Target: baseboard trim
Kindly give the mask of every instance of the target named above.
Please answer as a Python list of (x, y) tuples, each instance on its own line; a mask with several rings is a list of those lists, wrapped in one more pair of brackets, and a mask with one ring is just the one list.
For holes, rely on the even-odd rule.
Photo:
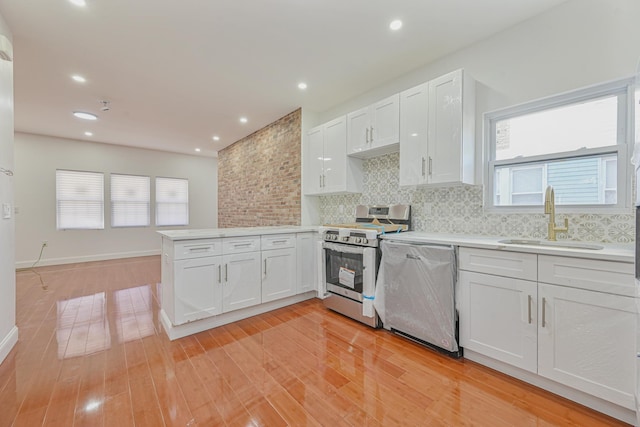
[(173, 325), (167, 314), (164, 310), (160, 310), (160, 320), (162, 325), (170, 340), (175, 340), (181, 338), (200, 332), (247, 318), (298, 303), (316, 297), (316, 291), (310, 291), (305, 293), (282, 299), (265, 303), (242, 309), (179, 325)]
[[(102, 254), (68, 257), (53, 258), (43, 259), (38, 262), (37, 266), (45, 266), (87, 262), (138, 257), (158, 255), (161, 253), (160, 249), (153, 249), (155, 250), (123, 252)], [(15, 264), (16, 269), (25, 268), (30, 268), (36, 260), (29, 260), (27, 261), (17, 261)]]
[(4, 361), (10, 352), (14, 347), (18, 341), (18, 335), (19, 335), (17, 326), (14, 326), (10, 331), (4, 338), (0, 343), (0, 365)]

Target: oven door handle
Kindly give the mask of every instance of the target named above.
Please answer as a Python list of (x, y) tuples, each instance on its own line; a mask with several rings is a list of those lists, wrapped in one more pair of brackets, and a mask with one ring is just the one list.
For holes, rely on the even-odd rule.
[(327, 242), (323, 242), (323, 249), (329, 249), (338, 252), (357, 254), (363, 254), (365, 251), (365, 249), (372, 249), (372, 248), (361, 246), (357, 246), (339, 243)]

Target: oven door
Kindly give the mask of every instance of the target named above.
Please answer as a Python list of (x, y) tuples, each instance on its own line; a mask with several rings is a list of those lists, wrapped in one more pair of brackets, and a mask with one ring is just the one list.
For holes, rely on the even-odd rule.
[(376, 261), (376, 248), (355, 246), (337, 243), (323, 242), (323, 248), (326, 288), (328, 292), (340, 295), (359, 302), (363, 302), (363, 295), (373, 295), (375, 289)]

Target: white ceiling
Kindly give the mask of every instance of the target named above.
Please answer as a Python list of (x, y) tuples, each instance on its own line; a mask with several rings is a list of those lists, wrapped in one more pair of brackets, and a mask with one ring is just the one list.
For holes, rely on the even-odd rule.
[[(209, 155), (300, 107), (321, 113), (382, 83), (525, 20), (559, 4), (565, 0), (177, 0), (88, 0), (84, 9), (64, 0), (0, 0), (0, 10), (14, 35), (15, 131), (195, 154), (196, 146), (202, 149), (201, 155)], [(97, 113), (100, 119), (91, 123), (71, 116), (74, 109)], [(401, 18), (405, 26), (397, 33), (387, 27), (393, 18)], [(81, 85), (71, 80), (72, 73), (86, 76), (87, 82)], [(100, 112), (102, 99), (111, 101), (111, 111)], [(304, 93), (296, 87), (300, 80), (309, 83)], [(249, 118), (247, 125), (239, 123), (240, 115)], [(94, 137), (84, 137), (84, 131), (93, 131)], [(221, 141), (213, 142), (212, 135), (220, 135)]]

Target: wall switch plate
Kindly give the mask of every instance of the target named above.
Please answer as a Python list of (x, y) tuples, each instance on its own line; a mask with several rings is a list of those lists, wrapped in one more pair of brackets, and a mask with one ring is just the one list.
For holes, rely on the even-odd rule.
[(2, 206), (2, 218), (5, 219), (10, 219), (12, 213), (11, 204), (7, 203), (3, 203)]

